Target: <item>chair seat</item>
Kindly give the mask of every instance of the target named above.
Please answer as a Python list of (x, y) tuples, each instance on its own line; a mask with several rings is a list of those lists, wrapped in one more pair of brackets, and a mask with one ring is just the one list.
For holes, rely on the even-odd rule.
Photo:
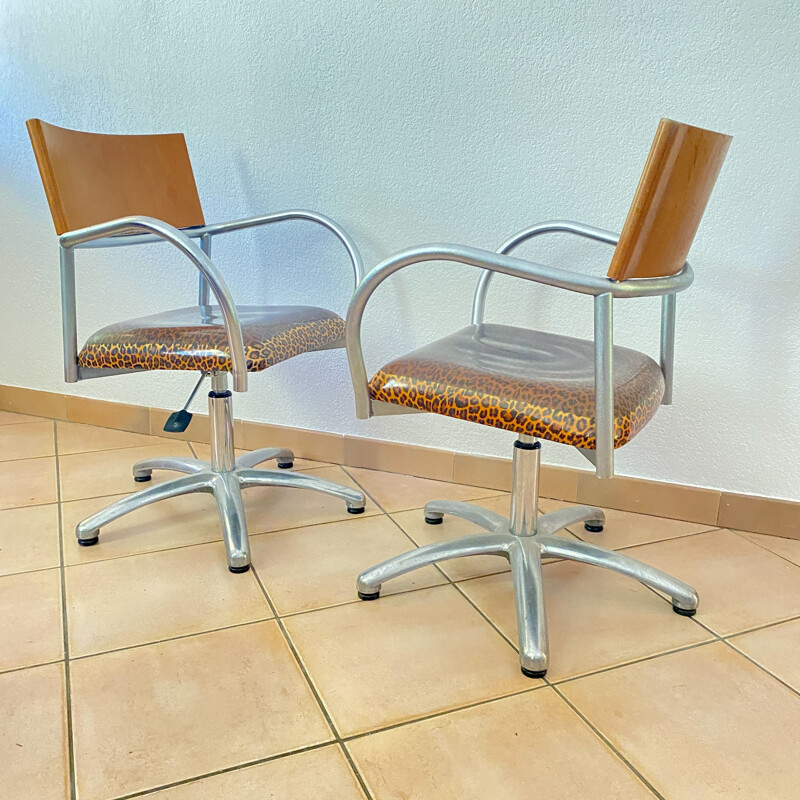
[[(204, 320), (200, 307), (178, 309), (110, 325), (92, 335), (79, 353), (78, 362), (81, 367), (144, 370), (230, 371), (229, 347), (219, 308), (213, 305)], [(237, 306), (242, 328), (248, 371), (255, 372), (303, 353), (343, 346), (344, 322), (338, 315), (325, 309), (303, 306)]]
[[(505, 325), (484, 324), (470, 326), (386, 364), (370, 381), (370, 396), (375, 400), (410, 407), (588, 449), (596, 449), (594, 366), (593, 342)], [(632, 349), (613, 347), (613, 376), (615, 400), (615, 448), (624, 445), (652, 418), (664, 394), (664, 379), (660, 367), (649, 357)]]

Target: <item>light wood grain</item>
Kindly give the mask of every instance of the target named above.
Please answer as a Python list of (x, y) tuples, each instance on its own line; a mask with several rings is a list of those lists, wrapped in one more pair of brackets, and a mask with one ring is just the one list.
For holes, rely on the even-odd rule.
[(733, 137), (662, 118), (659, 125), (640, 181), (609, 268), (608, 277), (620, 281), (632, 278), (658, 277), (676, 274), (683, 266), (730, 144)]
[(180, 228), (205, 224), (185, 140), (183, 134), (130, 135), (112, 135), (83, 132), (58, 127), (36, 119), (29, 119), (27, 126), (57, 234), (130, 215), (152, 216)]

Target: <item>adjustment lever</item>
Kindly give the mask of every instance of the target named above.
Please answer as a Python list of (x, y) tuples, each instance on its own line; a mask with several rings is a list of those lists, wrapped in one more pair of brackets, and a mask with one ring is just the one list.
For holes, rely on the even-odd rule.
[(187, 429), (192, 419), (193, 415), (187, 410), (198, 391), (203, 381), (207, 376), (208, 372), (201, 372), (199, 379), (182, 409), (172, 413), (168, 418), (163, 428), (164, 432), (171, 433), (182, 433)]

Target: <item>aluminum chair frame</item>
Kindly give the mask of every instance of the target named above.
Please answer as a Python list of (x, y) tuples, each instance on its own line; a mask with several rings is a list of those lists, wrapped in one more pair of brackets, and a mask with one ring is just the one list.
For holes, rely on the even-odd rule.
[[(521, 434), (514, 446), (510, 519), (467, 502), (431, 501), (425, 507), (425, 520), (430, 524), (440, 524), (445, 514), (467, 519), (487, 532), (428, 545), (395, 557), (362, 572), (357, 579), (357, 595), (364, 600), (378, 599), (383, 582), (430, 564), (462, 556), (492, 554), (506, 557), (510, 561), (516, 608), (521, 672), (538, 679), (545, 676), (549, 659), (541, 560), (548, 556), (586, 563), (624, 574), (670, 597), (674, 612), (689, 617), (696, 613), (699, 598), (693, 587), (628, 556), (601, 547), (554, 534), (582, 521), (588, 531), (601, 532), (605, 521), (602, 510), (591, 505), (564, 509), (538, 516), (540, 460), (540, 442)], [(366, 276), (351, 301), (347, 316), (346, 347), (355, 396), (357, 417), (364, 419), (375, 415), (420, 412), (371, 399), (361, 340), (362, 319), (369, 298), (383, 281), (400, 269), (425, 261), (450, 261), (483, 269), (474, 297), (471, 323), (482, 324), (487, 293), (493, 273), (500, 273), (594, 297), (594, 336), (597, 451), (579, 450), (592, 462), (599, 477), (614, 476), (613, 299), (662, 296), (660, 360), (666, 386), (663, 404), (672, 402), (676, 294), (692, 285), (693, 273), (687, 262), (677, 274), (667, 277), (630, 279), (620, 283), (605, 277), (589, 276), (516, 258), (509, 255), (520, 244), (543, 234), (557, 232), (572, 234), (616, 246), (619, 234), (565, 219), (531, 225), (508, 239), (497, 252), (453, 244), (430, 244), (407, 249), (383, 261)]]
[[(246, 572), (250, 566), (250, 555), (242, 493), (243, 489), (259, 486), (273, 486), (306, 489), (330, 495), (345, 501), (349, 513), (362, 513), (366, 504), (363, 493), (316, 476), (275, 470), (255, 469), (257, 465), (274, 459), (282, 470), (292, 467), (294, 457), (290, 449), (266, 447), (235, 458), (231, 394), (227, 386), (227, 372), (212, 373), (209, 405), (211, 463), (189, 458), (156, 458), (137, 462), (133, 468), (134, 479), (139, 482), (150, 481), (153, 470), (172, 470), (185, 475), (125, 497), (84, 520), (75, 528), (79, 545), (88, 546), (96, 544), (102, 527), (135, 510), (167, 498), (198, 492), (212, 493), (217, 503), (230, 572)], [(247, 389), (248, 377), (241, 324), (230, 292), (221, 274), (210, 258), (210, 244), (213, 236), (287, 220), (305, 220), (326, 227), (343, 243), (352, 263), (356, 286), (363, 277), (363, 265), (357, 248), (345, 231), (329, 218), (311, 211), (291, 210), (236, 221), (179, 229), (153, 217), (131, 216), (64, 233), (59, 237), (61, 270), (62, 320), (65, 379), (69, 382), (141, 371), (124, 369), (87, 369), (78, 365), (77, 312), (75, 281), (75, 248), (129, 246), (163, 241), (173, 244), (199, 271), (198, 304), (202, 313), (208, 307), (211, 293), (218, 302), (230, 350), (233, 391), (243, 392)], [(342, 347), (337, 341), (330, 347)]]

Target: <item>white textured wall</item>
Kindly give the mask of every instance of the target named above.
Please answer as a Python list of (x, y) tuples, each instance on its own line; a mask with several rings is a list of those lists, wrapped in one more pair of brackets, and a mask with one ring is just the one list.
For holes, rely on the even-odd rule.
[[(55, 237), (23, 123), (31, 115), (65, 126), (109, 132), (185, 131), (208, 220), (235, 218), (288, 207), (308, 207), (328, 213), (352, 231), (369, 266), (401, 247), (428, 241), (453, 241), (494, 248), (511, 232), (537, 220), (565, 216), (619, 230), (659, 117), (665, 116), (734, 134), (734, 142), (691, 255), (698, 281), (679, 301), (676, 401), (616, 456), (619, 473), (799, 500), (800, 291), (798, 3), (794, 0), (636, 2), (395, 0), (201, 2), (197, 0), (5, 0), (0, 6), (0, 271), (2, 278), (0, 383), (143, 404), (180, 406), (193, 378), (175, 373), (120, 377), (68, 387), (61, 380), (58, 270)], [(301, 357), (254, 377), (249, 395), (236, 399), (245, 418), (507, 456), (512, 435), (431, 415), (355, 421), (343, 351)], [(214, 251), (239, 301), (313, 302), (344, 310), (352, 287), (347, 259), (334, 241), (309, 226), (294, 224), (217, 243)], [(428, 264), (393, 278), (376, 296), (366, 323), (370, 366), (466, 323), (476, 274), (471, 268)], [(80, 323), (83, 333), (117, 318), (194, 302), (194, 274), (163, 247), (130, 253), (79, 254)], [(499, 278), (489, 301), (489, 319), (590, 335), (592, 301)], [(617, 341), (657, 354), (658, 300), (617, 303)], [(610, 254), (604, 247), (558, 237), (527, 247), (530, 258), (603, 273)], [(553, 444), (544, 451), (549, 462), (586, 466), (574, 451)]]

